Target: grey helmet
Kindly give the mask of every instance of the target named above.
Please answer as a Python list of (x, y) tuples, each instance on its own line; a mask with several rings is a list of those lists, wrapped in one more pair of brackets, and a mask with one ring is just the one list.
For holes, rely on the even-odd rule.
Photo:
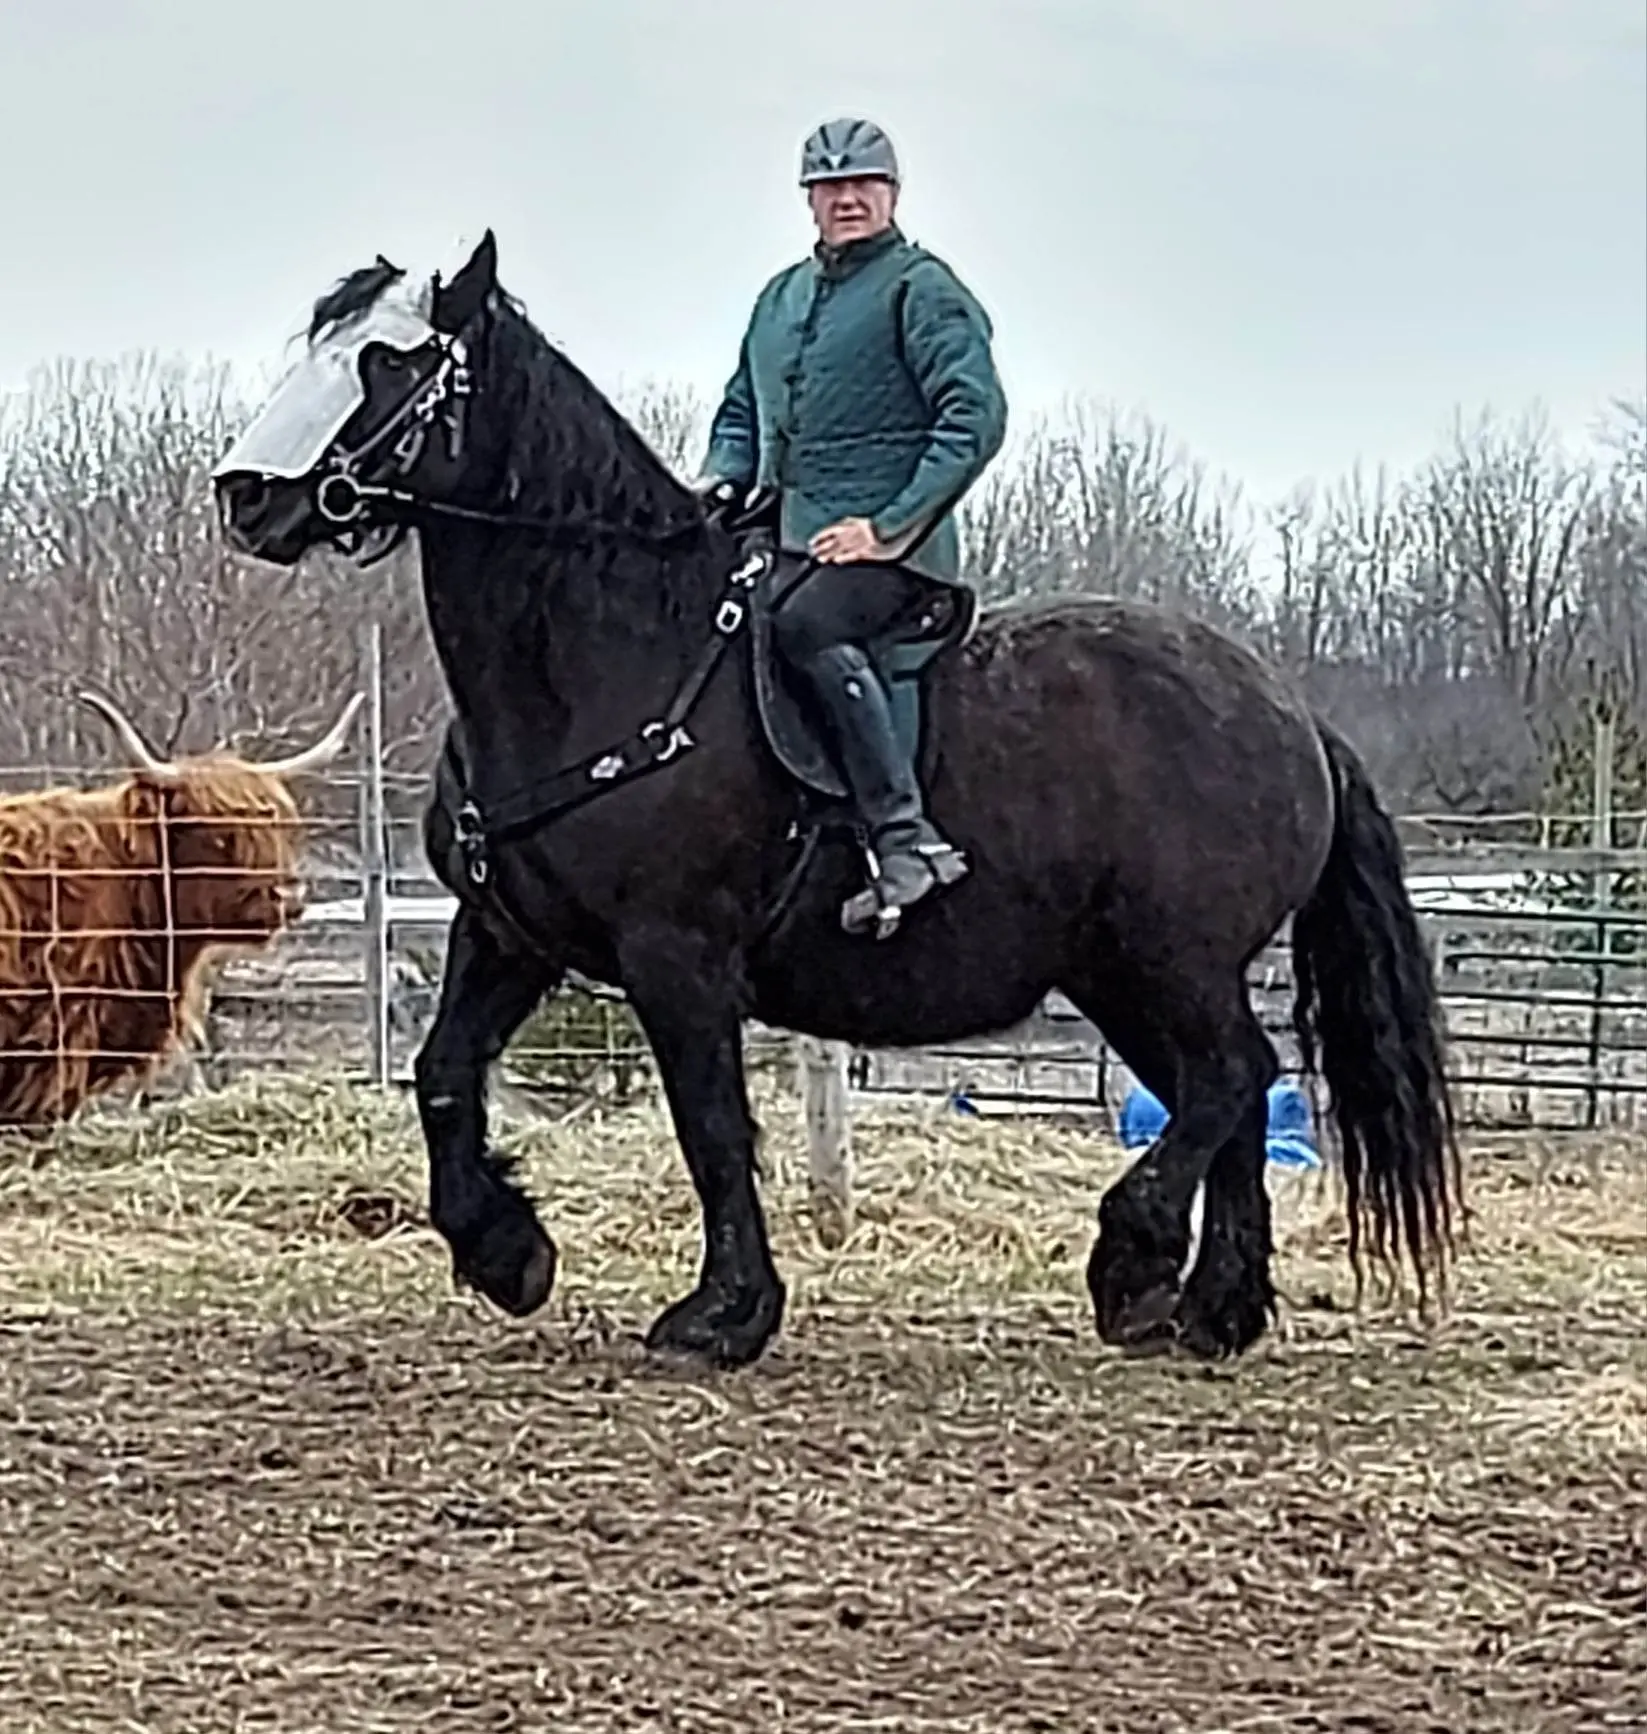
[(896, 155), (889, 138), (875, 123), (863, 119), (839, 119), (824, 123), (807, 138), (803, 146), (800, 183), (804, 188), (818, 182), (863, 176), (879, 176), (898, 184), (900, 177)]

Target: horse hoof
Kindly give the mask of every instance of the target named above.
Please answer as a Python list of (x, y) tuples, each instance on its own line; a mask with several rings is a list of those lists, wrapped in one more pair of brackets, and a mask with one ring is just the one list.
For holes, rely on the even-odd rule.
[(1107, 1341), (1132, 1353), (1158, 1354), (1172, 1345), (1178, 1334), (1176, 1315), (1179, 1297), (1176, 1287), (1163, 1284), (1153, 1287), (1125, 1302), (1114, 1315), (1103, 1334)]
[(505, 1220), (493, 1224), (481, 1238), (473, 1253), (457, 1267), (457, 1277), (510, 1317), (524, 1318), (542, 1307), (551, 1295), (559, 1261), (554, 1241), (536, 1224)]
[(729, 1295), (717, 1288), (699, 1289), (666, 1309), (650, 1327), (644, 1342), (651, 1352), (683, 1356), (722, 1368), (743, 1367), (756, 1361), (780, 1326), (785, 1304), (785, 1289), (775, 1278), (770, 1286)]
[(1275, 1295), (1267, 1271), (1247, 1272), (1243, 1281), (1214, 1297), (1204, 1284), (1192, 1282), (1183, 1295), (1178, 1310), (1178, 1337), (1183, 1347), (1200, 1360), (1217, 1361), (1239, 1357), (1252, 1347), (1268, 1328), (1275, 1313)]
[(1087, 1280), (1098, 1335), (1103, 1342), (1132, 1351), (1142, 1351), (1162, 1340), (1169, 1341), (1177, 1334), (1175, 1315), (1179, 1304), (1178, 1265), (1170, 1257), (1136, 1257), (1113, 1230), (1106, 1229), (1095, 1243), (1088, 1263)]

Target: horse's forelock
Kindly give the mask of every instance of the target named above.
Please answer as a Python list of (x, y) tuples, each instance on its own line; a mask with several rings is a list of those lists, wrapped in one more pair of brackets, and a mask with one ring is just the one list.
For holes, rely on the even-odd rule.
[(307, 335), (311, 343), (325, 330), (370, 308), (389, 286), (405, 278), (406, 272), (380, 255), (373, 264), (356, 269), (342, 278), (314, 302)]

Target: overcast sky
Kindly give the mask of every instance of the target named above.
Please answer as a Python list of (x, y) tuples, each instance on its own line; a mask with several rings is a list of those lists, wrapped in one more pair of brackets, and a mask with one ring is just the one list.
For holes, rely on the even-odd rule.
[(1642, 0), (576, 0), (278, 0), (6, 0), (0, 7), (1, 388), (17, 387), (38, 362), (154, 348), (272, 366), (317, 291), (376, 252), (437, 263), (493, 225), (505, 277), (540, 325), (608, 388), (656, 375), (719, 390), (760, 282), (811, 243), (794, 176), (801, 136), (821, 118), (867, 111), (890, 130), (906, 164), (905, 229), (950, 259), (993, 313), (1002, 367), (1019, 424), (1073, 392), (1148, 411), (1190, 450), (1264, 497), (1362, 460), (1412, 463), (1443, 439), (1455, 407), (1516, 410), (1537, 400), (1580, 437), (1607, 398), (1647, 391), (1647, 9)]

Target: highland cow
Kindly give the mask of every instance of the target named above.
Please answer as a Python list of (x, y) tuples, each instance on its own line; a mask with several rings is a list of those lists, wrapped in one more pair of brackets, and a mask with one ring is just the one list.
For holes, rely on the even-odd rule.
[(327, 736), (294, 756), (257, 765), (225, 752), (167, 762), (151, 750), (131, 722), (105, 699), (84, 693), (83, 701), (111, 724), (134, 770), (115, 785), (89, 790), (59, 788), (0, 797), (0, 1125), (44, 1126), (70, 1119), (88, 1100), (122, 1085), (145, 1083), (201, 1027), (211, 970), (230, 951), (265, 947), (299, 911), (298, 859), (301, 823), (288, 781), (324, 769), (339, 755), (362, 700), (356, 695)]

